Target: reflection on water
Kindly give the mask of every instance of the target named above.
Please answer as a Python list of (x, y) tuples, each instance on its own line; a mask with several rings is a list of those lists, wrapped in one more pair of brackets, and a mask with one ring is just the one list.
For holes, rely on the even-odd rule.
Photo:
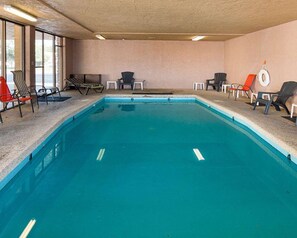
[[(275, 159), (278, 154), (265, 144), (258, 146), (263, 141), (258, 138), (252, 139), (249, 132), (243, 133), (229, 120), (222, 119), (195, 103), (179, 103), (131, 104), (123, 102), (99, 105), (91, 108), (87, 114), (76, 118), (55, 136), (18, 176), (0, 194), (0, 237), (18, 237), (31, 219), (36, 219), (36, 224), (29, 237), (127, 237), (131, 238), (146, 237), (292, 237), (297, 233), (295, 222), (297, 218), (297, 171), (283, 156)], [(192, 148), (198, 148), (205, 160), (198, 160)], [(126, 110), (131, 113), (121, 111)]]
[(131, 111), (135, 111), (135, 107), (137, 107), (133, 104), (121, 104), (117, 106), (122, 109), (120, 110), (123, 111), (127, 111), (127, 112)]
[[(40, 161), (40, 159), (31, 161), (24, 170), (13, 179), (3, 190), (0, 194), (0, 218), (0, 227), (5, 227), (6, 225), (13, 216), (10, 214), (14, 214), (30, 195), (33, 191), (38, 185), (43, 176), (44, 172), (46, 172), (58, 157), (62, 154), (63, 146), (63, 142), (61, 139), (47, 147), (45, 149), (42, 153), (44, 155)], [(1, 232), (0, 235), (1, 238)]]
[(102, 113), (104, 110), (104, 106), (101, 107), (94, 112), (93, 114), (95, 114)]

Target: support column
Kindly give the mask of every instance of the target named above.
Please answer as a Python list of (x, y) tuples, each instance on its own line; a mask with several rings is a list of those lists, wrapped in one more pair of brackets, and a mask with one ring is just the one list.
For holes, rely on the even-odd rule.
[(22, 49), (23, 49), (23, 31), (22, 27), (18, 26), (19, 25), (14, 25), (14, 54), (15, 70), (22, 70), (23, 68), (23, 53), (24, 53)]
[[(64, 37), (63, 40), (63, 74), (63, 78), (64, 79), (68, 78), (71, 73), (72, 75), (73, 71), (73, 63), (72, 58), (73, 60), (72, 49), (72, 40)], [(62, 86), (64, 87), (65, 81), (63, 80), (63, 84)]]

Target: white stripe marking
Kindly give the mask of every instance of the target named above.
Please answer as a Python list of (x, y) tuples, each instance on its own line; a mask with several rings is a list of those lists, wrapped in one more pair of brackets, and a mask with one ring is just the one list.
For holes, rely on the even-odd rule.
[(102, 150), (101, 148), (99, 152), (96, 160), (101, 161), (104, 155), (105, 151), (104, 147)]
[(29, 234), (36, 222), (36, 221), (35, 219), (31, 219), (22, 233), (19, 238), (26, 238)]
[(196, 156), (199, 161), (204, 160), (206, 159), (204, 158), (199, 150), (200, 149), (194, 148), (193, 150)]

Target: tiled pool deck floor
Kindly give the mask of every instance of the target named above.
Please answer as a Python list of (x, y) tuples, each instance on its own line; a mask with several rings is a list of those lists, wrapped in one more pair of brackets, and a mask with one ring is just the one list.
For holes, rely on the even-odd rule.
[[(35, 112), (33, 115), (29, 104), (22, 106), (23, 118), (20, 117), (18, 108), (12, 109), (2, 113), (3, 122), (0, 126), (0, 181), (21, 161), (41, 143), (63, 120), (79, 111), (86, 106), (91, 104), (106, 95), (118, 94), (131, 95), (132, 91), (128, 90), (123, 90), (117, 91), (113, 90), (105, 91), (102, 94), (90, 92), (89, 95), (81, 95), (76, 91), (71, 91), (62, 92), (62, 96), (71, 96), (71, 98), (63, 102), (49, 102), (49, 106), (41, 102), (39, 109), (35, 106)], [(228, 95), (223, 93), (210, 90), (211, 91), (175, 90), (171, 90), (174, 92), (173, 96), (184, 95), (196, 95), (214, 104), (220, 108), (224, 108), (230, 112), (241, 115), (240, 117), (248, 119), (253, 124), (269, 138), (271, 138), (277, 144), (292, 154), (297, 158), (297, 125), (281, 116), (287, 116), (284, 110), (278, 112), (273, 108), (269, 111), (269, 115), (263, 115), (263, 107), (259, 107), (253, 112), (252, 106), (247, 104), (250, 101), (245, 96), (236, 101), (232, 98), (228, 99)]]

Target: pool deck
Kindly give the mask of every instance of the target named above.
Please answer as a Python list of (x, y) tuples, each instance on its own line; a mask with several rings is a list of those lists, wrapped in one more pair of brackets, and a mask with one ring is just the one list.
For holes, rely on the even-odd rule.
[[(133, 92), (141, 92), (143, 91), (119, 90), (104, 90), (103, 94), (91, 92), (87, 95), (80, 95), (76, 90), (71, 90), (62, 92), (62, 96), (71, 96), (71, 98), (63, 102), (48, 102), (50, 104), (40, 103), (39, 110), (35, 104), (35, 113), (32, 113), (30, 104), (22, 106), (23, 118), (20, 117), (18, 107), (1, 113), (4, 122), (0, 126), (0, 181), (4, 178), (26, 157), (66, 119), (80, 111), (83, 108), (93, 103), (106, 95), (126, 95), (136, 97), (142, 95), (132, 95)], [(228, 94), (211, 90), (207, 91), (200, 90), (196, 91), (190, 90), (169, 90), (151, 90), (154, 92), (172, 91), (174, 95), (169, 95), (169, 97), (182, 95), (189, 96), (193, 95), (203, 99), (209, 104), (217, 108), (225, 111), (240, 121), (246, 121), (256, 130), (262, 134), (276, 145), (281, 147), (297, 159), (297, 127), (294, 122), (284, 118), (281, 116), (288, 116), (284, 110), (278, 112), (272, 107), (267, 115), (263, 114), (264, 107), (259, 107), (253, 112), (252, 106), (246, 103), (250, 100), (246, 97), (241, 97), (236, 101), (232, 98), (228, 99)], [(155, 95), (160, 97), (166, 95)], [(150, 93), (150, 90), (145, 91)]]

